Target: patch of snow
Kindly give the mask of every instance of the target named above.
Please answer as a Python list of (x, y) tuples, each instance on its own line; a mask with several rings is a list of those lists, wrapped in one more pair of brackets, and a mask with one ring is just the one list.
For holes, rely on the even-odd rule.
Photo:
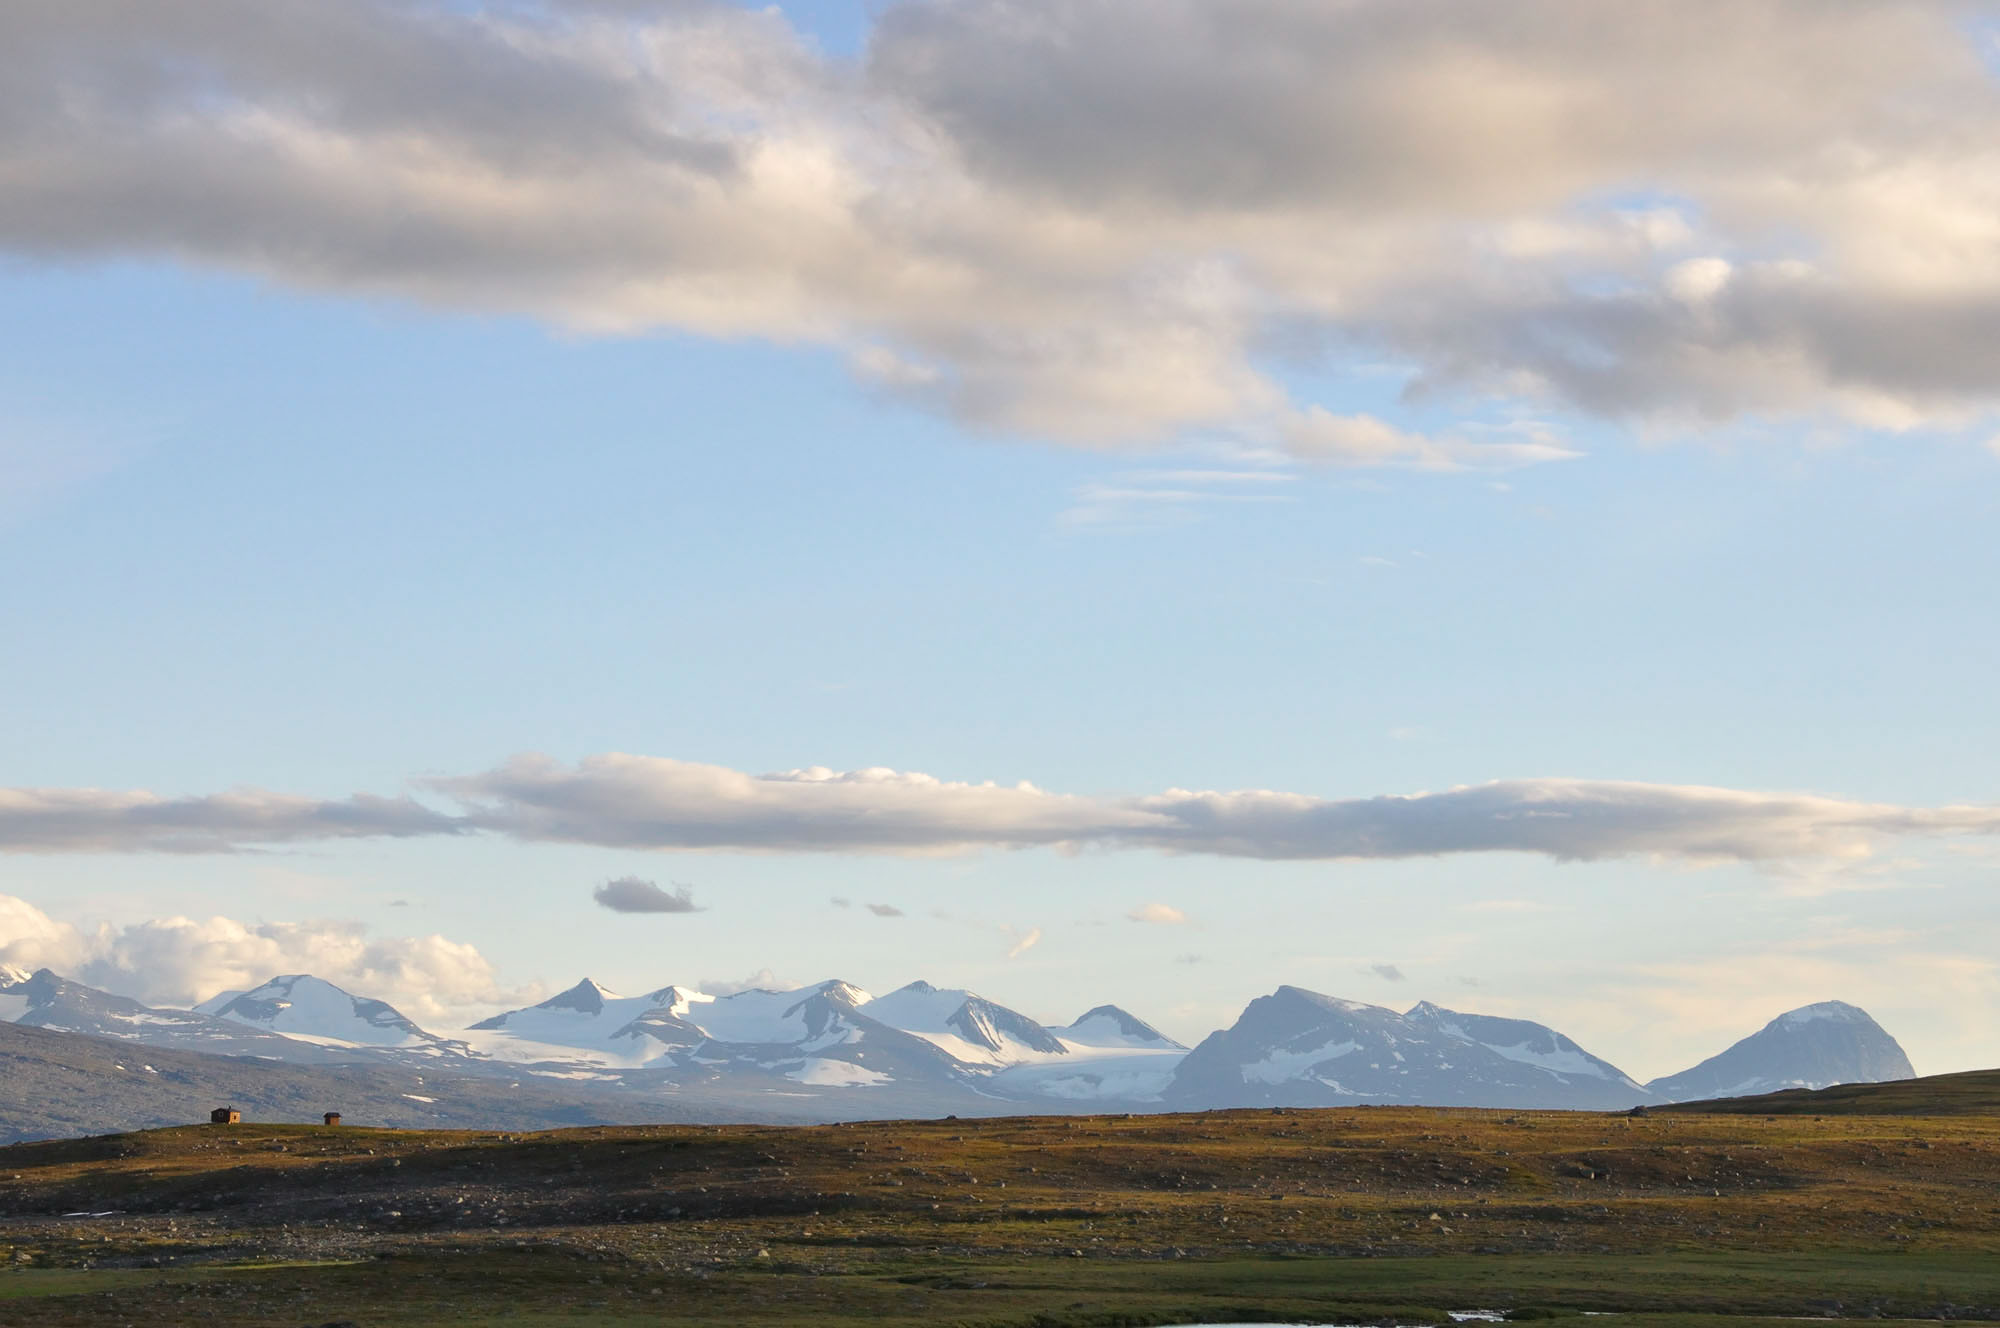
[(432, 1044), (436, 1041), (387, 1005), (358, 998), (332, 984), (307, 975), (289, 975), (275, 979), (214, 1009), (214, 1017), (324, 1045), (334, 1043), (352, 1046), (411, 1048)]
[(436, 1098), (415, 1094), (405, 1093), (400, 1095), (408, 1099), (428, 1104), (435, 1104), (437, 1100)]
[(1114, 1006), (1104, 1006), (1090, 1012), (1066, 1027), (1052, 1027), (1048, 1030), (1074, 1053), (1084, 1049), (1149, 1049), (1172, 1051), (1185, 1049), (1150, 1026)]
[(1241, 1066), (1243, 1082), (1277, 1084), (1306, 1077), (1306, 1072), (1327, 1061), (1341, 1058), (1360, 1050), (1360, 1044), (1352, 1040), (1331, 1042), (1306, 1051), (1296, 1052), (1272, 1050), (1262, 1060)]
[(213, 1015), (238, 997), (247, 994), (247, 989), (232, 989), (220, 993), (191, 1007), (195, 1013)]
[(1490, 1044), (1480, 1044), (1508, 1060), (1532, 1066), (1555, 1074), (1613, 1079), (1603, 1066), (1594, 1062), (1584, 1053), (1574, 1050), (1547, 1052), (1534, 1050), (1526, 1042), (1512, 1047)]
[[(981, 1007), (987, 1003), (966, 990), (937, 989), (921, 981), (869, 1001), (860, 1008), (865, 1015), (929, 1042), (964, 1064), (996, 1068), (1051, 1060), (1069, 1055), (1067, 1049), (1050, 1050), (1034, 1047), (996, 1026)], [(1061, 1049), (1061, 1040), (1051, 1039)]]
[(1100, 1056), (1091, 1060), (1032, 1063), (1005, 1070), (993, 1079), (995, 1086), (1012, 1092), (1072, 1101), (1158, 1101), (1186, 1053), (1182, 1051), (1144, 1050), (1128, 1055)]
[(873, 1086), (891, 1082), (891, 1076), (849, 1062), (825, 1058), (813, 1058), (807, 1060), (797, 1068), (787, 1073), (785, 1077), (799, 1083), (817, 1086), (846, 1087)]

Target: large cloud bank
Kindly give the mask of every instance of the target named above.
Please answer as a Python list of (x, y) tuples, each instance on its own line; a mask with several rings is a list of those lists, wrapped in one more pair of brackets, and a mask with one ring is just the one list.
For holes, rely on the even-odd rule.
[(0, 894), (0, 965), (29, 971), (46, 966), (63, 975), (152, 1004), (185, 1007), (225, 990), (250, 988), (281, 974), (310, 973), (356, 992), (386, 1000), (414, 1018), (451, 1020), (470, 1010), (517, 1002), (535, 993), (501, 987), (490, 962), (472, 945), (437, 935), (421, 937), (374, 937), (358, 924), (342, 921), (247, 923), (221, 916), (202, 919), (172, 917), (90, 930), (55, 920), (24, 900)]
[(1339, 464), (1517, 465), (1566, 454), (1551, 437), (1426, 436), (1294, 398), (1274, 365), (1403, 364), (1413, 392), (1466, 389), (1614, 414), (1689, 420), (1829, 410), (1879, 426), (1966, 421), (1993, 408), (2000, 375), (2000, 90), (1986, 62), (1995, 6), (1971, 0), (1356, 0), (889, 0), (860, 60), (826, 58), (773, 11), (696, 0), (12, 0), (0, 8), (0, 248), (52, 258), (148, 255), (262, 275), (298, 287), (533, 315), (566, 327), (611, 332), (666, 328), (833, 345), (879, 386), (984, 425), (1093, 444), (1224, 430)]
[[(1431, 793), (1340, 799), (1264, 790), (1100, 796), (1053, 793), (1028, 784), (968, 783), (879, 768), (840, 772), (818, 767), (763, 775), (657, 757), (607, 753), (572, 765), (528, 755), (481, 774), (422, 780), (424, 793), (456, 803), (456, 812), (436, 811), (410, 798), (355, 798), (332, 803), (254, 792), (215, 798), (161, 799), (149, 794), (92, 790), (14, 790), (0, 793), (0, 852), (226, 851), (326, 837), (491, 834), (523, 841), (570, 843), (622, 849), (923, 854), (1040, 846), (1144, 849), (1251, 859), (1388, 859), (1493, 851), (1528, 852), (1562, 860), (1595, 860), (1637, 855), (1700, 861), (1772, 862), (1865, 856), (1875, 841), (1896, 836), (2000, 835), (2000, 807), (1913, 808), (1815, 795), (1581, 779), (1517, 779)], [(284, 816), (242, 818), (238, 806), (286, 807)], [(61, 834), (51, 833), (44, 806), (62, 806)], [(159, 825), (168, 811), (175, 833), (163, 842)]]

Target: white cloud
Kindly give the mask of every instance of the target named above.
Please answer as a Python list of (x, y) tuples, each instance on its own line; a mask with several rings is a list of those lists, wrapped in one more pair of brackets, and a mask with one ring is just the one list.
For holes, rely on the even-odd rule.
[(23, 968), (48, 967), (68, 977), (152, 1004), (187, 1006), (224, 990), (250, 988), (281, 974), (310, 973), (362, 995), (385, 1000), (421, 1022), (429, 1018), (454, 1027), (466, 1011), (538, 998), (538, 990), (501, 987), (490, 964), (472, 945), (437, 935), (418, 937), (371, 937), (361, 924), (337, 921), (247, 923), (221, 916), (207, 918), (167, 917), (122, 926), (100, 925), (94, 932), (56, 921), (25, 900), (0, 895), (0, 963)]
[(1133, 910), (1126, 915), (1129, 920), (1138, 923), (1162, 925), (1179, 925), (1187, 922), (1187, 915), (1181, 910), (1162, 903), (1152, 902)]
[(1038, 944), (1042, 938), (1042, 930), (1038, 928), (1032, 928), (1025, 933), (1021, 934), (1007, 953), (1007, 958), (1011, 960), (1017, 958)]
[(697, 985), (698, 990), (708, 995), (720, 997), (752, 990), (785, 991), (796, 990), (801, 984), (778, 976), (769, 968), (764, 968), (740, 980), (702, 979)]
[[(462, 815), (448, 816), (407, 800), (353, 798), (332, 804), (257, 792), (176, 800), (170, 837), (153, 818), (132, 819), (128, 807), (159, 803), (149, 795), (83, 790), (14, 790), (0, 793), (0, 851), (219, 851), (326, 836), (484, 833), (524, 840), (642, 849), (931, 854), (1034, 846), (1130, 848), (1258, 859), (1390, 859), (1478, 852), (1526, 852), (1576, 862), (1631, 856), (1768, 863), (1863, 859), (1880, 839), (2000, 835), (2000, 806), (1904, 807), (1808, 794), (1566, 778), (1515, 779), (1430, 793), (1338, 799), (1271, 790), (1169, 791), (1132, 797), (1047, 792), (1029, 783), (968, 783), (881, 768), (839, 772), (819, 767), (756, 776), (704, 763), (613, 753), (566, 766), (546, 756), (522, 756), (481, 774), (424, 780), (423, 788), (461, 804)], [(279, 818), (242, 817), (240, 804), (284, 806)], [(399, 809), (378, 821), (353, 816), (358, 804)], [(67, 808), (56, 832), (37, 809), (50, 804)]]
[(818, 767), (754, 776), (716, 766), (609, 753), (567, 768), (543, 756), (522, 757), (481, 775), (430, 781), (430, 787), (467, 805), (469, 824), (526, 839), (626, 844), (632, 847), (742, 848), (775, 850), (951, 851), (979, 844), (1049, 844), (1099, 836), (1112, 827), (1138, 828), (1153, 819), (1146, 812), (1108, 807), (1100, 800), (1045, 792), (1030, 784), (962, 783), (882, 767), (840, 772)]
[(1521, 851), (1576, 861), (1645, 854), (1714, 861), (1862, 857), (1874, 839), (1903, 834), (2000, 834), (2000, 807), (1915, 809), (1810, 795), (1577, 779), (1521, 779), (1422, 794), (1337, 800), (1273, 791), (1204, 792), (1176, 790), (1140, 797), (1090, 797), (1047, 792), (1030, 785), (969, 784), (880, 769), (840, 773), (819, 769), (755, 777), (715, 766), (616, 754), (587, 759), (571, 769), (541, 757), (521, 758), (484, 775), (438, 780), (432, 786), (468, 804), (471, 824), (518, 838), (641, 848), (731, 848), (778, 851), (944, 852), (983, 846), (1101, 845), (1272, 859), (1402, 858), (1464, 852)]
[(664, 328), (834, 346), (869, 384), (985, 426), (1098, 445), (1228, 430), (1334, 462), (1447, 468), (1531, 464), (1563, 453), (1553, 442), (1490, 451), (1295, 401), (1268, 366), (1280, 357), (1362, 370), (1387, 360), (1414, 366), (1414, 387), (1550, 397), (1585, 410), (1714, 420), (1748, 412), (1838, 412), (1892, 427), (1992, 411), (2000, 366), (2000, 95), (1955, 2), (1827, 4), (1820, 0), (1531, 0), (1302, 5), (1285, 0), (891, 0), (861, 62), (824, 58), (775, 11), (708, 2), (461, 4), (452, 0), (11, 0), (0, 17), (0, 248), (53, 259), (137, 256), (236, 270), (303, 288), (515, 314), (605, 334)]
[(1435, 471), (1508, 470), (1581, 456), (1548, 435), (1513, 442), (1477, 442), (1455, 437), (1433, 437), (1407, 432), (1371, 415), (1337, 415), (1315, 405), (1287, 420), (1282, 434), (1289, 452), (1302, 460), (1345, 466), (1396, 466)]

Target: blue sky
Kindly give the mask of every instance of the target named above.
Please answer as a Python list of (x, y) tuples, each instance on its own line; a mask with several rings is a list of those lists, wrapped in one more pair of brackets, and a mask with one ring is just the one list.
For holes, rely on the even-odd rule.
[[(0, 544), (7, 786), (196, 796), (243, 788), (331, 800), (494, 767), (514, 754), (640, 753), (750, 772), (880, 767), (1104, 797), (1255, 788), (1345, 800), (1543, 776), (1808, 793), (1908, 808), (2000, 804), (1994, 764), (1998, 457), (1986, 446), (1988, 402), (1886, 387), (1908, 419), (1750, 392), (1728, 410), (1601, 407), (1562, 389), (1424, 382), (1421, 352), (1355, 344), (1392, 331), (1333, 318), (1323, 354), (1252, 337), (1244, 354), (1289, 402), (1431, 438), (1553, 436), (1575, 457), (1519, 467), (1328, 464), (1235, 413), (1086, 439), (947, 408), (854, 371), (855, 346), (779, 326), (725, 335), (678, 314), (596, 331), (503, 292), (480, 305), (134, 238), (79, 252), (9, 233), (0, 225)], [(978, 848), (954, 853), (694, 852), (483, 837), (252, 845), (239, 854), (0, 853), (0, 892), (83, 931), (175, 916), (356, 923), (383, 937), (437, 933), (478, 949), (507, 995), (590, 976), (623, 989), (750, 976), (969, 985), (1051, 1022), (1112, 999), (1184, 1036), (1199, 1036), (1281, 981), (1400, 1006), (1419, 1000), (1545, 1019), (1642, 1076), (1678, 1069), (1790, 1006), (1837, 997), (1868, 1006), (1931, 1072), (1989, 1063), (2000, 1015), (1990, 839), (1878, 838), (1868, 858), (1694, 863), (1637, 852), (1584, 863), (1513, 852), (1290, 862), (1137, 849)], [(705, 912), (630, 918), (594, 908), (590, 889), (625, 874), (689, 884)], [(812, 33), (842, 59), (866, 44), (867, 6), (814, 8)], [(1177, 925), (1128, 920), (1149, 902), (1186, 914)]]

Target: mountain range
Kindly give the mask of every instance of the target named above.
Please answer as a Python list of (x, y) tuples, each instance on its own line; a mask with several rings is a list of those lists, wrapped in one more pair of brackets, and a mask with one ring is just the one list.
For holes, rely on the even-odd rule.
[[(1534, 1022), (1453, 1011), (1424, 1001), (1403, 1012), (1284, 986), (1251, 1002), (1234, 1023), (1188, 1048), (1115, 1004), (1095, 1007), (1068, 1025), (1048, 1026), (973, 993), (915, 982), (878, 997), (839, 980), (783, 991), (755, 989), (716, 995), (677, 985), (626, 998), (586, 979), (552, 998), (443, 1035), (423, 1028), (391, 1006), (309, 975), (281, 975), (251, 990), (225, 992), (189, 1010), (154, 1008), (56, 975), (0, 969), (0, 1021), (57, 1035), (135, 1043), (236, 1068), (210, 1075), (219, 1096), (249, 1062), (324, 1070), (319, 1090), (337, 1098), (344, 1075), (381, 1124), (477, 1124), (676, 1119), (811, 1120), (1031, 1112), (1196, 1110), (1233, 1107), (1398, 1104), (1612, 1110), (1700, 1098), (1912, 1077), (1901, 1047), (1861, 1009), (1835, 1001), (1798, 1008), (1691, 1069), (1642, 1084), (1555, 1030)], [(8, 1062), (10, 1081), (25, 1106), (0, 1102), (0, 1137), (37, 1137), (61, 1122), (36, 1123), (31, 1071), (56, 1045), (43, 1038)], [(145, 1080), (119, 1082), (145, 1104)], [(181, 1065), (183, 1084), (202, 1078)]]

